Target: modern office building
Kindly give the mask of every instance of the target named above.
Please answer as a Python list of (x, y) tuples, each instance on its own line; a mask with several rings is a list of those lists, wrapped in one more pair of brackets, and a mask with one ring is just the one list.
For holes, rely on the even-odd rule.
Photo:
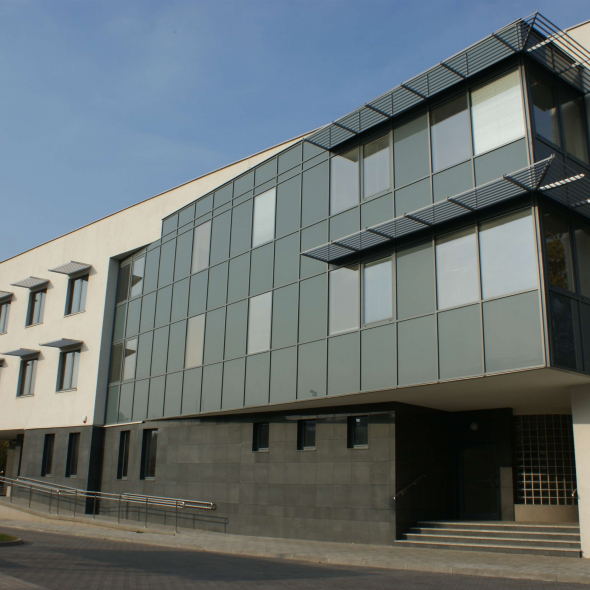
[(102, 492), (143, 494), (214, 502), (219, 520), (190, 522), (190, 526), (243, 534), (382, 544), (398, 541), (419, 520), (580, 522), (583, 548), (590, 548), (590, 375), (590, 179), (588, 108), (590, 92), (590, 22), (564, 33), (539, 14), (515, 22), (327, 126), (115, 214), (0, 264), (0, 437), (12, 441), (8, 473)]

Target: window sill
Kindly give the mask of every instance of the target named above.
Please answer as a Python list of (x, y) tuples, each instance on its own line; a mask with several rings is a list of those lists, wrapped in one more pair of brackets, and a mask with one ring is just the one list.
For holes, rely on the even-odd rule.
[(297, 449), (298, 452), (314, 452), (316, 451), (316, 447), (307, 447), (305, 448)]
[(68, 478), (71, 479), (77, 479), (77, 475), (69, 475)]
[(27, 398), (34, 397), (34, 394), (27, 394), (25, 395), (17, 395), (16, 398), (17, 399)]
[(36, 326), (41, 325), (44, 323), (42, 322), (38, 322), (40, 323), (26, 325), (25, 328), (26, 329), (31, 328)]
[(369, 449), (369, 446), (367, 445), (356, 445), (352, 447), (349, 448), (352, 450), (365, 450)]
[(71, 388), (73, 389), (68, 389), (56, 390), (55, 394), (56, 393), (74, 392), (77, 391), (77, 388)]
[(64, 315), (64, 319), (65, 318), (76, 316), (82, 314), (86, 312), (86, 310), (81, 311), (67, 314)]
[(251, 452), (260, 453), (268, 453), (269, 451), (269, 450), (267, 447), (266, 449), (262, 449), (254, 450)]

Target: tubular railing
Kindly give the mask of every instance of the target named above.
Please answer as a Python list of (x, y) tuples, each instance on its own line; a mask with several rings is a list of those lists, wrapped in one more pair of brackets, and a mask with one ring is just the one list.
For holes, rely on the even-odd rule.
[(407, 493), (411, 488), (415, 486), (423, 479), (427, 477), (426, 474), (423, 474), (401, 490), (396, 493), (393, 497), (394, 502), (395, 501), (400, 497)]
[[(92, 518), (95, 519), (100, 510), (100, 503), (115, 502), (117, 506), (117, 523), (121, 523), (122, 509), (123, 502), (126, 515), (130, 505), (137, 505), (138, 511), (145, 510), (144, 528), (148, 528), (148, 514), (151, 506), (154, 512), (156, 508), (174, 510), (175, 532), (178, 532), (178, 523), (179, 513), (188, 509), (193, 509), (209, 511), (216, 510), (216, 504), (209, 502), (135, 494), (117, 494), (85, 490), (22, 477), (15, 479), (0, 476), (0, 485), (11, 486), (10, 501), (12, 504), (15, 488), (28, 491), (28, 507), (31, 507), (32, 498), (34, 493), (48, 495), (48, 513), (51, 514), (53, 499), (56, 499), (56, 514), (59, 514), (60, 500), (67, 500), (73, 504), (73, 516), (76, 516), (77, 500), (84, 500), (92, 505)], [(227, 525), (228, 519), (216, 517), (216, 521)]]

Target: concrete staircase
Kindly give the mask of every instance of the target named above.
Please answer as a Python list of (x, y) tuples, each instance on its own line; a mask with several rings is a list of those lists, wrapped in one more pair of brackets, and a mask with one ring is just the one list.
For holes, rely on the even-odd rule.
[(581, 557), (579, 525), (577, 523), (549, 524), (517, 523), (513, 522), (439, 521), (435, 522), (421, 522), (404, 535), (404, 540), (395, 542), (395, 547), (405, 547), (470, 551), (481, 551), (503, 553), (529, 554), (564, 557)]

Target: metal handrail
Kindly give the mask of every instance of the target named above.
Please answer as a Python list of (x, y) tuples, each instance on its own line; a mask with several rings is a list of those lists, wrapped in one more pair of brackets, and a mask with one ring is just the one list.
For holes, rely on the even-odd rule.
[[(57, 499), (56, 514), (59, 514), (59, 505), (60, 497), (73, 498), (74, 502), (74, 516), (76, 516), (76, 502), (78, 498), (92, 500), (93, 508), (93, 519), (96, 518), (97, 501), (104, 500), (118, 501), (118, 507), (117, 522), (120, 523), (122, 502), (129, 504), (136, 504), (145, 507), (145, 517), (144, 528), (147, 528), (149, 505), (175, 508), (175, 532), (178, 532), (178, 511), (183, 509), (190, 508), (205, 510), (216, 510), (216, 503), (191, 500), (134, 494), (118, 494), (95, 491), (89, 491), (56, 484), (51, 484), (30, 478), (22, 478), (14, 479), (0, 476), (0, 483), (2, 483), (20, 488), (28, 489), (29, 493), (28, 505), (30, 509), (33, 490), (50, 495), (48, 513), (51, 513), (51, 506), (54, 493)], [(10, 499), (11, 504), (13, 495), (11, 492)], [(226, 525), (228, 519), (223, 519)]]
[(78, 488), (67, 486), (60, 484), (55, 484), (49, 481), (45, 480), (39, 480), (22, 476), (18, 476), (16, 481), (22, 481), (27, 483), (30, 482), (37, 485), (42, 486), (50, 487), (58, 489), (70, 490), (74, 491)]
[(409, 489), (416, 485), (423, 479), (427, 477), (426, 474), (422, 474), (422, 475), (408, 485), (400, 491), (396, 493), (393, 497), (393, 501), (397, 500), (400, 496), (404, 495)]

